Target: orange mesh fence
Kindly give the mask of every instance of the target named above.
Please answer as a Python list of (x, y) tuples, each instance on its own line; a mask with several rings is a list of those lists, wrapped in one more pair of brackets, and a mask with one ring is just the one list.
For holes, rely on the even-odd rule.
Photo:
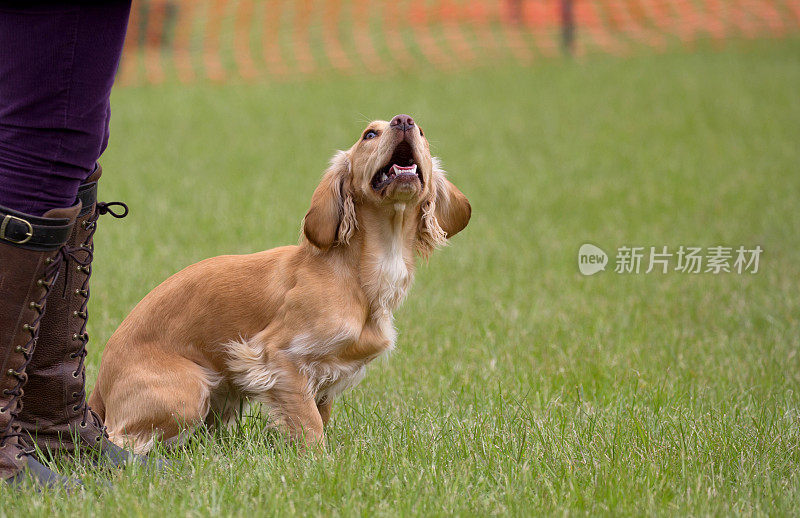
[(563, 53), (582, 54), (596, 52), (623, 54), (645, 46), (660, 49), (704, 39), (719, 43), (730, 38), (780, 37), (800, 32), (800, 0), (405, 0), (382, 2), (366, 0), (137, 0), (133, 5), (120, 74), (120, 84), (159, 83), (173, 79), (186, 83), (202, 79), (214, 81), (276, 79), (334, 72), (342, 73), (402, 71), (427, 66), (449, 69), (513, 60), (524, 64)]

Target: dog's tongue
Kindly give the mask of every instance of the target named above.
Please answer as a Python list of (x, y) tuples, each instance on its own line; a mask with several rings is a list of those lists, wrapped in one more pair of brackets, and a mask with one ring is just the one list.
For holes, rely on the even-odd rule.
[(410, 166), (401, 166), (394, 164), (392, 167), (392, 172), (397, 175), (406, 174), (416, 174), (417, 165), (413, 164)]

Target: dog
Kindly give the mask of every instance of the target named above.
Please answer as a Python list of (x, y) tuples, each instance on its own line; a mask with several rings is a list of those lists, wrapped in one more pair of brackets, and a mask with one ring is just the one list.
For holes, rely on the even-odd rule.
[(303, 221), (300, 243), (252, 254), (221, 256), (201, 261), (171, 276), (142, 299), (113, 334), (105, 348), (90, 405), (104, 421), (112, 442), (144, 454), (157, 442), (178, 443), (199, 425), (230, 421), (246, 403), (262, 403), (273, 422), (301, 447), (324, 445), (324, 432), (335, 397), (362, 380), (368, 363), (393, 348), (397, 339), (392, 316), (412, 284), (416, 254), (425, 257), (467, 226), (472, 209), (465, 195), (446, 178), (419, 125), (408, 115), (397, 115), (390, 121), (372, 121), (349, 150), (337, 152), (312, 197), (310, 207)]

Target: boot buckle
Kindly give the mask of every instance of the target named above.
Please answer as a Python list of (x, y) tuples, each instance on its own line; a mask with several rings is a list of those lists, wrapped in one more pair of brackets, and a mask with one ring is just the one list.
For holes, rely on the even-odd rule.
[[(29, 221), (18, 217), (6, 214), (5, 216), (0, 224), (0, 239), (16, 244), (23, 244), (29, 241), (33, 235), (33, 227)], [(8, 224), (12, 221), (20, 222), (28, 227), (22, 239), (16, 239), (6, 235), (6, 231)]]

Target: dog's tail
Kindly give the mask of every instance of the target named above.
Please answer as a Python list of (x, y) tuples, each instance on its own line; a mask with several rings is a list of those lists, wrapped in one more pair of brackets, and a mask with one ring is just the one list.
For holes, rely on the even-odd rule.
[(98, 415), (103, 422), (105, 421), (105, 406), (101, 395), (99, 391), (96, 386), (88, 400), (89, 405), (94, 412)]

